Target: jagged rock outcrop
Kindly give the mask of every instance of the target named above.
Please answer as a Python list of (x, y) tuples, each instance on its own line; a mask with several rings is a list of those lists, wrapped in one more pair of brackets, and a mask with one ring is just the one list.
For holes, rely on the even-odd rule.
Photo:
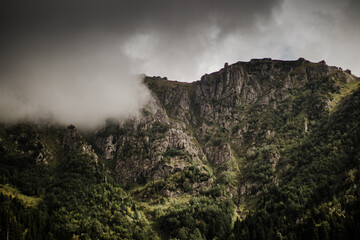
[(62, 146), (69, 154), (79, 151), (83, 154), (91, 157), (95, 163), (98, 163), (98, 157), (97, 155), (92, 148), (92, 146), (87, 144), (87, 143), (83, 138), (81, 135), (73, 125), (70, 125), (65, 132), (63, 137)]
[(217, 166), (226, 165), (227, 162), (231, 161), (231, 160), (233, 157), (231, 151), (230, 145), (229, 144), (225, 144), (221, 146), (215, 146), (209, 145), (204, 147), (204, 151), (208, 159), (208, 160), (212, 165)]
[(241, 106), (258, 103), (263, 104), (268, 104), (274, 100), (278, 101), (288, 96), (290, 90), (301, 87), (311, 79), (320, 78), (329, 75), (330, 72), (338, 68), (326, 66), (325, 61), (318, 64), (312, 63), (301, 58), (296, 61), (283, 61), (267, 59), (254, 59), (249, 62), (241, 62), (225, 67), (218, 72), (204, 75), (199, 82), (195, 82), (195, 103), (199, 108), (200, 117), (217, 121), (226, 116), (231, 116), (232, 110), (236, 110), (236, 107)]
[[(237, 156), (245, 157), (255, 153), (257, 149), (271, 144), (278, 134), (282, 134), (282, 129), (295, 120), (300, 123), (303, 134), (309, 131), (317, 120), (330, 109), (331, 96), (327, 92), (337, 94), (340, 84), (359, 80), (354, 76), (340, 68), (327, 66), (325, 62), (313, 63), (301, 58), (295, 61), (284, 61), (268, 59), (254, 59), (249, 62), (240, 62), (230, 65), (226, 64), (220, 71), (204, 75), (199, 82), (182, 83), (158, 77), (146, 77), (144, 81), (153, 93), (154, 102), (145, 107), (141, 116), (121, 124), (111, 124), (97, 133), (94, 140), (96, 147), (104, 158), (114, 162), (116, 179), (125, 184), (144, 179), (160, 180), (192, 166), (202, 169), (202, 165), (212, 166), (218, 176), (222, 172), (236, 172), (241, 167)], [(272, 153), (269, 162), (274, 172), (281, 158), (279, 154)], [(261, 185), (254, 182), (248, 182), (244, 185), (248, 189)], [(165, 195), (171, 195), (175, 192), (165, 191)], [(200, 181), (192, 186), (202, 186)], [(306, 94), (317, 95), (310, 98)]]
[(48, 150), (41, 140), (38, 127), (27, 124), (20, 124), (15, 126), (7, 128), (0, 138), (0, 149), (1, 153), (5, 155), (16, 156), (20, 156), (26, 158), (33, 159), (36, 164), (46, 164), (54, 158), (53, 154)]
[(149, 178), (157, 180), (170, 176), (172, 174), (182, 170), (188, 166), (193, 165), (201, 166), (205, 160), (205, 156), (202, 150), (196, 143), (196, 139), (192, 136), (186, 133), (186, 123), (177, 120), (169, 119), (168, 115), (158, 102), (154, 102), (145, 109), (142, 117), (133, 119), (121, 124), (114, 123), (108, 126), (97, 133), (95, 139), (95, 145), (102, 153), (106, 159), (112, 159), (116, 162), (114, 171), (117, 175), (117, 179), (123, 183), (130, 183), (135, 181), (139, 181), (143, 178)]

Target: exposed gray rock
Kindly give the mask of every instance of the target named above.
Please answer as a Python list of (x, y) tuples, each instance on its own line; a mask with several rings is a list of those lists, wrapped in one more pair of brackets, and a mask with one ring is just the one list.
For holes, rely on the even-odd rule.
[[(182, 170), (186, 166), (205, 161), (205, 156), (201, 148), (196, 145), (196, 141), (194, 137), (186, 133), (186, 123), (176, 119), (170, 120), (166, 111), (158, 101), (154, 101), (147, 108), (147, 115), (135, 118), (124, 123), (119, 124), (119, 130), (117, 135), (110, 134), (106, 134), (106, 129), (99, 132), (95, 138), (95, 146), (102, 151), (102, 155), (106, 158), (115, 160), (115, 172), (119, 181), (125, 184), (141, 180), (141, 178), (160, 179)], [(175, 151), (179, 152), (180, 156), (170, 156), (170, 163), (164, 162), (168, 151)]]
[(83, 138), (81, 135), (73, 125), (70, 125), (67, 129), (63, 137), (62, 147), (67, 151), (70, 153), (78, 151), (80, 151), (82, 154), (87, 155), (92, 158), (95, 163), (98, 163), (98, 157), (97, 155), (92, 148), (92, 146), (87, 144), (87, 143)]
[[(103, 157), (110, 160), (114, 159), (116, 179), (125, 184), (139, 181), (143, 178), (157, 180), (166, 178), (191, 166), (211, 165), (218, 175), (224, 171), (235, 172), (234, 167), (237, 163), (234, 154), (243, 157), (255, 154), (258, 148), (266, 146), (274, 139), (276, 134), (271, 122), (278, 116), (266, 116), (262, 119), (257, 118), (262, 112), (270, 109), (274, 110), (289, 112), (293, 111), (294, 105), (287, 106), (281, 103), (293, 97), (293, 92), (303, 88), (316, 79), (335, 80), (342, 77), (345, 82), (357, 80), (354, 76), (335, 67), (328, 67), (325, 62), (313, 63), (301, 58), (295, 61), (281, 61), (268, 59), (254, 59), (249, 62), (240, 62), (230, 65), (226, 63), (220, 71), (204, 75), (199, 82), (187, 83), (181, 83), (158, 77), (146, 77), (145, 82), (153, 93), (153, 100), (144, 110), (142, 115), (126, 122), (118, 124), (118, 130), (112, 132), (107, 128), (99, 131), (95, 138), (95, 145)], [(249, 192), (261, 186), (258, 182), (246, 182), (241, 192)], [(280, 157), (275, 153), (269, 157), (269, 162), (275, 172)], [(208, 187), (213, 183), (197, 182), (193, 184), (194, 189)], [(164, 192), (165, 196), (177, 196), (183, 192), (178, 189)], [(226, 192), (233, 197), (237, 194), (233, 187), (229, 187)], [(280, 123), (287, 120), (279, 119)]]

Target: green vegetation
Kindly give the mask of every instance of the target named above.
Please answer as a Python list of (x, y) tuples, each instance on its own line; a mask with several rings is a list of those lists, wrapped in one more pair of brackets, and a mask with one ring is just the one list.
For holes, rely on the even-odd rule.
[[(257, 150), (255, 154), (249, 156), (244, 170), (244, 174), (240, 179), (244, 185), (248, 181), (250, 188), (246, 193), (250, 196), (246, 198), (253, 212), (242, 221), (238, 220), (235, 224), (234, 230), (234, 237), (244, 239), (277, 239), (281, 238), (292, 239), (352, 239), (360, 234), (359, 230), (360, 222), (358, 209), (360, 192), (356, 190), (360, 180), (359, 170), (360, 166), (359, 128), (360, 110), (360, 88), (351, 95), (346, 97), (327, 120), (315, 126), (310, 135), (304, 135), (291, 145), (280, 146), (281, 150), (269, 148)], [(277, 170), (272, 168), (268, 157), (274, 156), (275, 152), (280, 156)]]
[(165, 230), (168, 238), (189, 239), (225, 239), (229, 237), (231, 233), (231, 225), (232, 217), (235, 213), (235, 207), (231, 201), (220, 202), (206, 197), (202, 197), (198, 198), (194, 198), (187, 204), (179, 204), (176, 209), (168, 209), (159, 220), (160, 228)]
[(158, 121), (157, 121), (153, 123), (152, 128), (145, 134), (148, 136), (150, 136), (151, 140), (153, 140), (157, 138), (162, 138), (164, 137), (166, 132), (170, 129), (170, 126), (166, 124), (162, 123)]
[(158, 99), (162, 100), (163, 98), (164, 93), (170, 89), (173, 89), (180, 88), (184, 90), (191, 96), (194, 94), (194, 90), (195, 88), (193, 83), (180, 82), (176, 81), (170, 81), (166, 79), (168, 78), (154, 77), (145, 77), (144, 82), (149, 88), (151, 90), (157, 95)]
[(342, 99), (347, 96), (351, 94), (357, 89), (359, 88), (360, 84), (358, 81), (351, 81), (347, 83), (346, 82), (345, 80), (340, 78), (342, 80), (338, 80), (337, 82), (338, 90), (334, 93), (331, 96), (330, 109), (332, 110), (337, 106), (335, 105), (339, 104)]
[[(351, 76), (333, 68), (325, 69), (326, 74), (316, 73), (324, 65), (306, 62), (290, 67), (275, 61), (290, 73), (279, 72), (273, 79), (264, 75), (259, 80), (264, 87), (284, 88), (289, 77), (296, 87), (283, 90), (281, 97), (264, 104), (261, 99), (253, 104), (228, 105), (229, 99), (206, 99), (206, 104), (212, 104), (212, 111), (218, 111), (216, 119), (197, 119), (199, 105), (192, 105), (193, 122), (185, 122), (187, 135), (194, 136), (193, 143), (210, 158), (228, 155), (224, 162), (203, 158), (185, 147), (174, 147), (166, 142), (172, 125), (153, 118), (153, 113), (143, 108), (146, 121), (135, 126), (130, 121), (122, 124), (110, 119), (98, 135), (104, 139), (111, 135), (110, 150), (115, 152), (113, 158), (105, 160), (105, 156), (99, 156), (98, 162), (80, 145), (73, 149), (63, 145), (66, 128), (53, 126), (41, 127), (28, 123), (11, 126), (0, 126), (0, 239), (195, 239), (351, 239), (358, 239), (360, 235), (360, 95), (359, 81), (348, 81)], [(158, 78), (146, 78), (145, 81), (163, 103), (163, 95), (172, 90), (185, 91), (193, 101), (195, 84), (173, 82)], [(122, 185), (114, 172), (125, 166), (118, 163), (125, 163), (131, 166), (144, 166), (134, 182)], [(170, 104), (165, 107), (171, 122), (176, 118), (176, 109)], [(253, 72), (268, 71), (255, 64), (243, 64)], [(160, 145), (156, 150), (151, 148), (153, 142)], [(142, 160), (147, 161), (148, 165), (140, 165)], [(214, 73), (210, 78), (216, 83)]]
[(11, 199), (15, 198), (20, 200), (22, 204), (23, 205), (28, 208), (32, 208), (38, 206), (38, 205), (42, 200), (42, 198), (40, 197), (28, 196), (21, 193), (16, 189), (8, 185), (1, 185), (0, 183), (0, 193), (5, 196), (10, 197)]
[[(2, 210), (1, 214), (4, 218), (1, 228), (1, 233), (7, 235), (8, 233), (15, 234), (15, 232), (22, 234), (29, 238), (36, 239), (124, 239), (156, 239), (157, 234), (153, 232), (147, 220), (141, 212), (137, 208), (134, 203), (121, 188), (112, 183), (112, 184), (104, 182), (105, 172), (90, 159), (87, 155), (77, 154), (72, 154), (54, 169), (49, 169), (52, 173), (51, 177), (39, 180), (48, 184), (42, 203), (39, 203), (41, 198), (30, 196), (26, 196), (7, 186), (1, 188), (2, 205), (15, 205), (16, 209), (6, 208)], [(16, 215), (19, 210), (30, 217), (25, 219), (11, 217)], [(32, 176), (25, 175), (21, 175), (24, 181), (29, 181)], [(28, 210), (22, 207), (31, 207), (34, 209)], [(31, 225), (30, 222), (35, 222), (35, 225)], [(27, 186), (19, 185), (26, 189)], [(15, 202), (19, 200), (21, 204)]]

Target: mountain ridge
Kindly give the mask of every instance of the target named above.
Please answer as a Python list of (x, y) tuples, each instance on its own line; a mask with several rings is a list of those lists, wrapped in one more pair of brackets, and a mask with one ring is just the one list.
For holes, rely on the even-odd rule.
[[(352, 75), (350, 71), (335, 67), (327, 66), (325, 62), (313, 63), (301, 58), (295, 61), (272, 60), (267, 58), (231, 64), (192, 83), (177, 82), (158, 77), (144, 77), (144, 84), (152, 91), (153, 99), (141, 111), (140, 116), (124, 121), (109, 119), (104, 127), (85, 139), (75, 127), (43, 127), (30, 124), (17, 125), (12, 127), (1, 127), (0, 145), (2, 172), (2, 184), (11, 184), (30, 196), (45, 196), (42, 206), (49, 211), (49, 219), (58, 225), (49, 228), (51, 234), (59, 234), (58, 239), (67, 239), (72, 235), (82, 238), (112, 235), (109, 239), (126, 238), (146, 239), (133, 229), (145, 228), (151, 238), (209, 239), (218, 238), (265, 239), (264, 231), (268, 232), (267, 236), (272, 239), (313, 237), (314, 231), (326, 240), (326, 235), (337, 236), (339, 230), (330, 224), (339, 224), (350, 237), (359, 223), (354, 206), (358, 201), (356, 186), (359, 180), (358, 161), (359, 149), (358, 100), (360, 79)], [(75, 219), (81, 222), (81, 216), (86, 214), (87, 202), (78, 196), (88, 196), (94, 188), (97, 192), (106, 190), (120, 198), (125, 210), (121, 216), (127, 224), (122, 231), (115, 230), (117, 225), (107, 224), (105, 218), (114, 218), (114, 213), (98, 218), (102, 214), (93, 212), (90, 217), (102, 231), (86, 229), (79, 222), (68, 224)], [(101, 203), (100, 198), (86, 198), (91, 202), (95, 202), (99, 210), (116, 203), (109, 200)], [(68, 206), (53, 199), (70, 197)], [(55, 179), (48, 185), (41, 179)], [(56, 216), (63, 221), (63, 225), (51, 216)], [(256, 221), (263, 222), (265, 226), (257, 226)], [(211, 222), (215, 217), (219, 220), (215, 225)], [(1, 230), (6, 232), (5, 221)], [(290, 218), (288, 222), (282, 221), (284, 217)], [(77, 212), (77, 217), (72, 216), (72, 212)], [(337, 215), (330, 214), (332, 208)], [(17, 223), (25, 227), (27, 223)], [(60, 234), (60, 229), (67, 229)], [(72, 186), (76, 183), (81, 187)]]

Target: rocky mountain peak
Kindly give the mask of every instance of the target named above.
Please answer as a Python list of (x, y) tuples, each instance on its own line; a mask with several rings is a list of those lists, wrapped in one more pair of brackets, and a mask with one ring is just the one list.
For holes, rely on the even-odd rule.
[[(255, 144), (255, 139), (249, 144), (249, 139), (245, 139), (246, 136), (251, 135), (255, 132), (263, 132), (261, 141), (257, 140), (257, 144), (268, 142), (275, 134), (274, 129), (268, 125), (274, 125), (270, 116), (259, 123), (255, 129), (250, 129), (254, 124), (251, 115), (255, 115), (255, 109), (269, 109), (264, 112), (292, 112), (296, 115), (300, 113), (295, 111), (297, 104), (304, 105), (311, 104), (306, 101), (306, 97), (296, 93), (303, 92), (318, 95), (317, 102), (313, 102), (311, 106), (318, 109), (314, 111), (309, 109), (305, 114), (305, 118), (316, 119), (322, 114), (328, 111), (332, 96), (336, 96), (340, 85), (357, 82), (358, 78), (339, 68), (326, 65), (325, 61), (314, 63), (302, 58), (292, 61), (273, 60), (269, 58), (253, 59), (248, 62), (239, 62), (232, 64), (225, 63), (223, 68), (217, 72), (206, 74), (198, 81), (190, 83), (183, 83), (175, 81), (170, 81), (165, 78), (155, 77), (146, 77), (145, 82), (159, 101), (160, 105), (172, 119), (184, 123), (187, 128), (193, 129), (190, 134), (196, 138), (209, 160), (220, 155), (227, 159), (220, 162), (231, 162), (233, 156), (230, 145), (237, 149), (250, 150), (249, 146)], [(214, 143), (220, 142), (221, 147), (214, 147)], [(269, 122), (266, 128), (262, 130), (264, 122)], [(228, 145), (221, 145), (222, 141), (232, 143)], [(325, 92), (332, 94), (328, 96)], [(257, 115), (262, 113), (257, 111)]]

